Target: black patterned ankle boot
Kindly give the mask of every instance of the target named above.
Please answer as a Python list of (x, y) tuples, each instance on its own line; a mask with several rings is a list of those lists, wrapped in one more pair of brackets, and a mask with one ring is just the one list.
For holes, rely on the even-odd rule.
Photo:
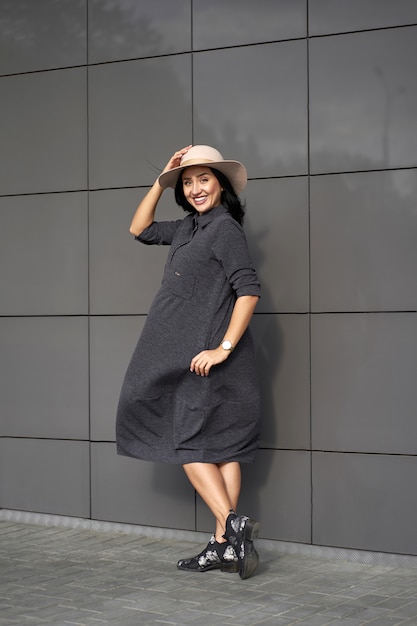
[(189, 571), (203, 572), (215, 569), (219, 569), (223, 572), (234, 573), (238, 572), (239, 567), (238, 560), (235, 550), (228, 542), (220, 543), (215, 540), (214, 534), (204, 550), (194, 557), (179, 560), (177, 564), (178, 569)]
[(226, 523), (226, 529), (224, 537), (235, 550), (238, 559), (239, 567), (239, 574), (242, 580), (248, 578), (254, 574), (259, 562), (259, 556), (252, 542), (258, 535), (260, 527), (260, 523), (246, 516), (238, 516), (232, 511), (227, 518)]

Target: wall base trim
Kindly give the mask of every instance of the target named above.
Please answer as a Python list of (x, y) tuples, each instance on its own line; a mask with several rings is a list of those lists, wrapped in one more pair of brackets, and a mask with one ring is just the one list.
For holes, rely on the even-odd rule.
[[(122, 533), (164, 539), (204, 543), (207, 539), (208, 533), (194, 531), (173, 529), (97, 520), (82, 518), (5, 509), (0, 509), (0, 521), (67, 528), (100, 532)], [(359, 563), (389, 567), (417, 568), (417, 556), (349, 549), (275, 540), (258, 539), (256, 545), (259, 552), (279, 555), (288, 554), (304, 556), (326, 560), (342, 560)]]

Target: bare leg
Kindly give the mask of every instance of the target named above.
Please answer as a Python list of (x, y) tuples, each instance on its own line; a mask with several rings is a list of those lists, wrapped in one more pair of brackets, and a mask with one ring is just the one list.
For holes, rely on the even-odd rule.
[(183, 466), (188, 479), (210, 509), (216, 520), (216, 540), (220, 542), (224, 541), (223, 536), (225, 529), (225, 523), (231, 509), (235, 510), (240, 491), (241, 476), (240, 475), (240, 465), (236, 462), (231, 463), (216, 464), (202, 463), (190, 463)]
[[(230, 462), (226, 463), (218, 464), (219, 469), (222, 474), (225, 485), (231, 504), (231, 508), (236, 512), (241, 488), (241, 475), (240, 464), (237, 462)], [(217, 541), (223, 541), (222, 537), (224, 533), (224, 526), (222, 528), (216, 518), (216, 528), (215, 535)]]
[[(199, 463), (190, 463), (183, 466), (187, 476), (193, 486), (208, 506), (216, 519), (216, 535), (215, 540), (211, 540), (205, 550), (194, 557), (180, 560), (176, 566), (180, 569), (199, 571), (206, 571), (210, 569), (221, 569), (225, 571), (234, 572), (239, 571), (240, 578), (245, 579), (253, 575), (259, 563), (259, 556), (253, 544), (253, 540), (258, 536), (260, 523), (246, 516), (234, 514), (230, 515), (231, 511), (235, 511), (240, 491), (241, 478), (239, 462), (217, 464)], [(232, 559), (225, 558), (228, 550), (232, 553)], [(213, 545), (217, 546), (213, 553)]]

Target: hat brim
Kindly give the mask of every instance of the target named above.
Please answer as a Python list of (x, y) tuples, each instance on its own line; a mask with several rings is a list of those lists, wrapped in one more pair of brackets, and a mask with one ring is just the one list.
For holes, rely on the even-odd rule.
[(210, 168), (213, 168), (223, 173), (229, 180), (236, 194), (241, 193), (245, 187), (247, 182), (247, 172), (245, 167), (241, 162), (230, 160), (224, 160), (220, 161), (212, 161), (190, 162), (163, 173), (159, 176), (158, 181), (161, 187), (164, 188), (170, 187), (175, 188), (179, 177), (182, 171), (188, 167), (199, 165)]

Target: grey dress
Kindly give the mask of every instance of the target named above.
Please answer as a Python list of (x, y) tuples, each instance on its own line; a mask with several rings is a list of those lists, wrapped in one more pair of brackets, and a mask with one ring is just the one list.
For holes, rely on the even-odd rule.
[(260, 401), (253, 344), (250, 329), (245, 332), (235, 349), (223, 363), (212, 367), (206, 378), (189, 371), (190, 361), (200, 350), (217, 348), (226, 333), (236, 298), (245, 295), (260, 295), (260, 284), (251, 262), (243, 229), (221, 205), (200, 216), (189, 215), (181, 221), (155, 222), (136, 239), (146, 244), (171, 245), (164, 272), (162, 284), (153, 302), (126, 373), (121, 392), (117, 414), (116, 433), (118, 454), (156, 462), (175, 463), (207, 462), (216, 463), (231, 461), (253, 462), (258, 445), (260, 412)]

